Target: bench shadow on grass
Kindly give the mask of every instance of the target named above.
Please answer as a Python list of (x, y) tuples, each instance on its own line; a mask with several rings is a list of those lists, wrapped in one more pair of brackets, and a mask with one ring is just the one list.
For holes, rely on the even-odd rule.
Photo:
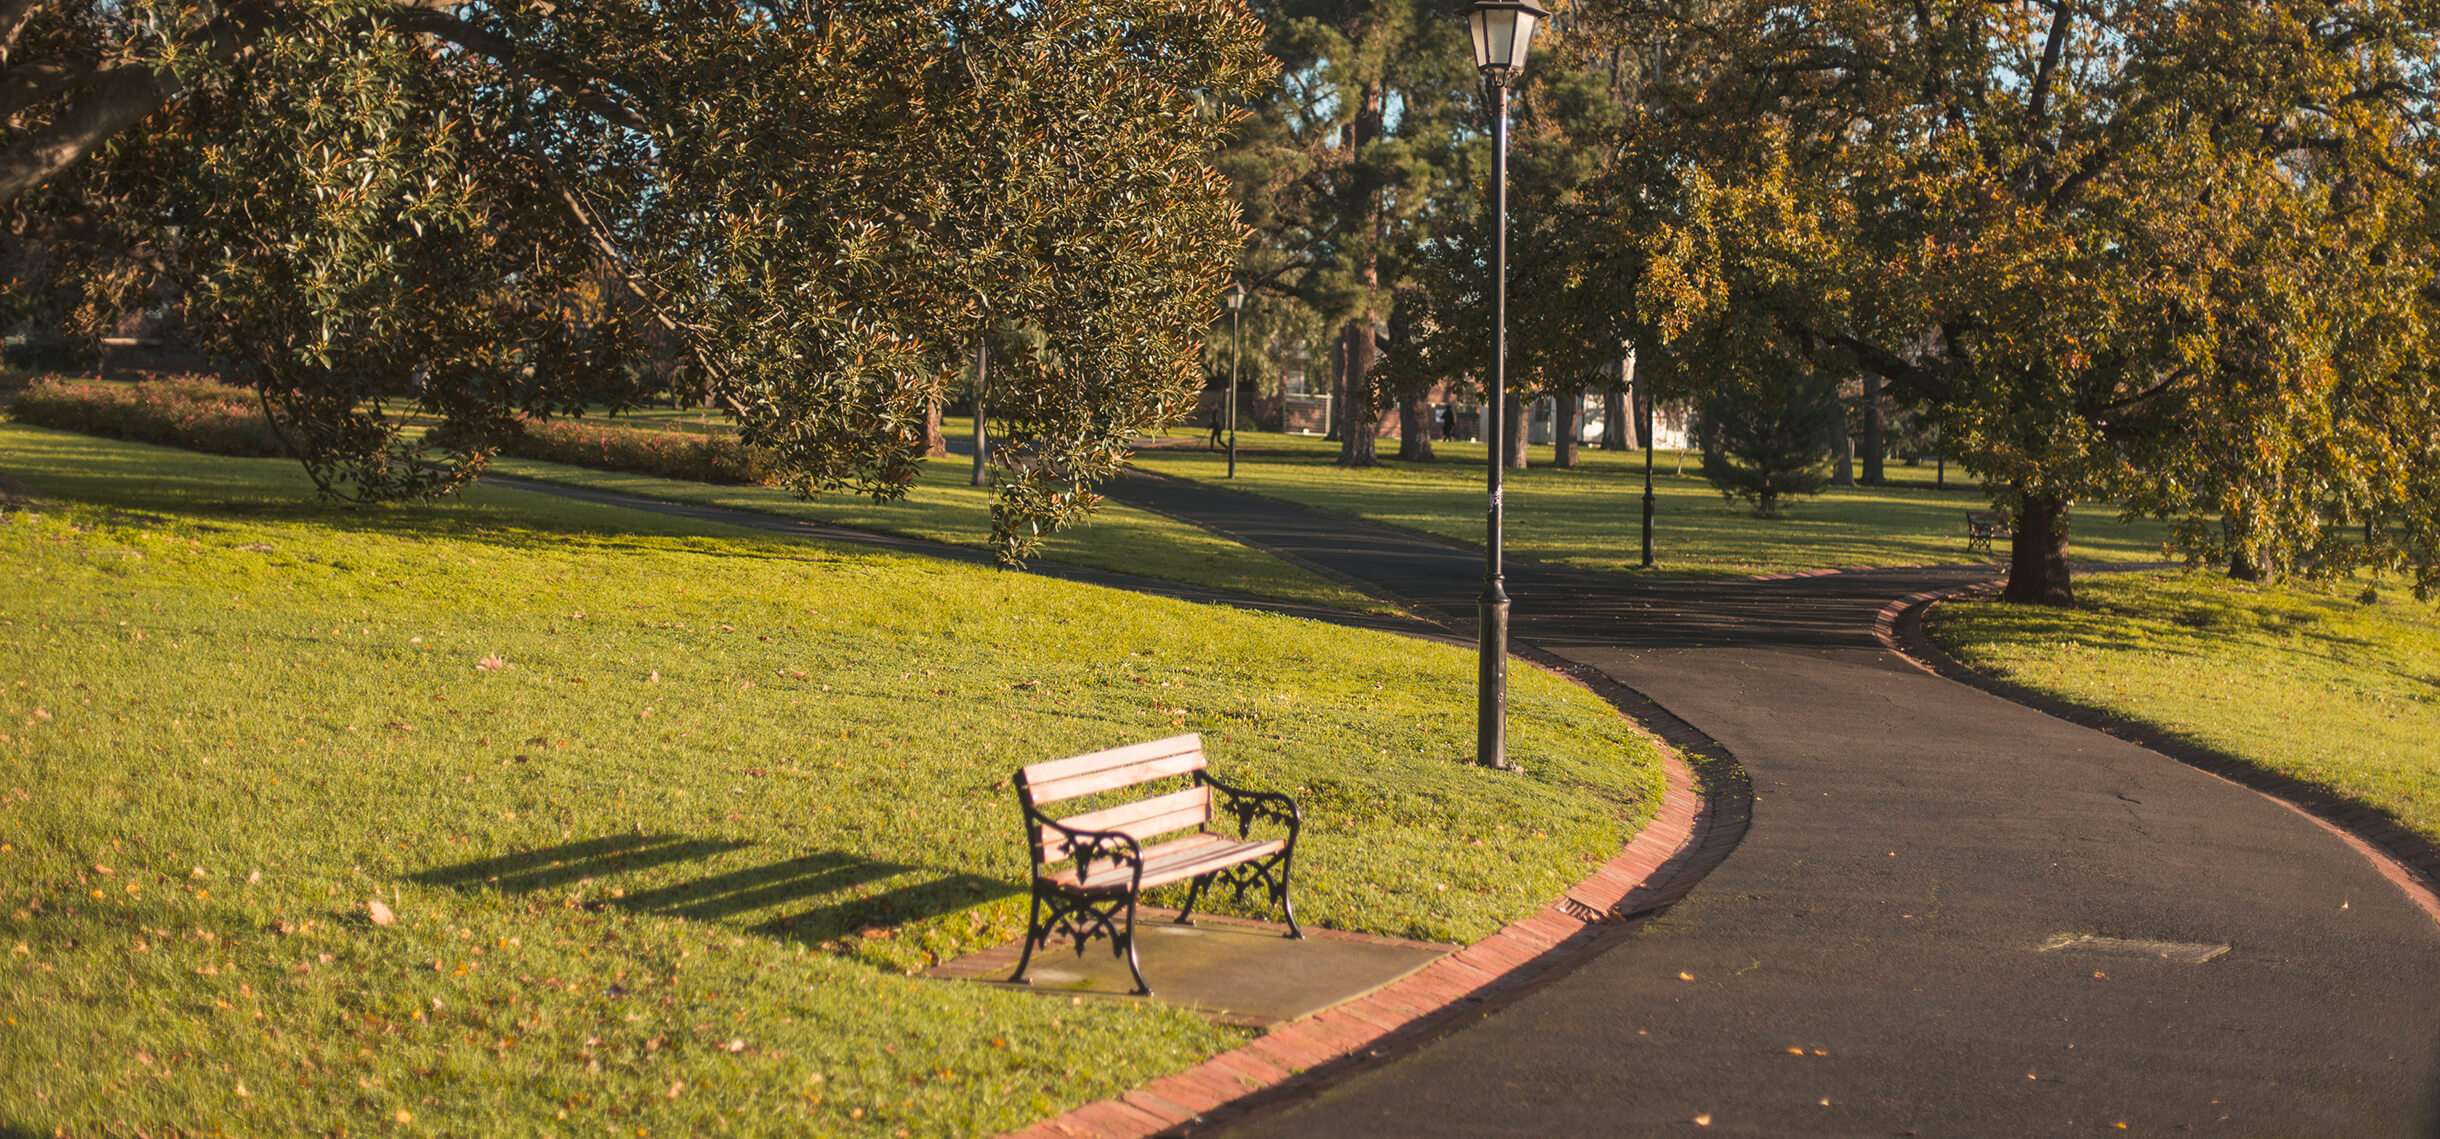
[(668, 835), (620, 834), (429, 869), (407, 877), (420, 884), (467, 891), (491, 891), (520, 896), (562, 892), (566, 903), (588, 909), (612, 908), (703, 923), (750, 919), (743, 928), (776, 939), (814, 943), (945, 914), (1021, 892), (1009, 883), (967, 873), (873, 859), (847, 851), (817, 852), (671, 882), (664, 873), (648, 888), (630, 890), (619, 884), (640, 873), (721, 857), (757, 845), (751, 842)]

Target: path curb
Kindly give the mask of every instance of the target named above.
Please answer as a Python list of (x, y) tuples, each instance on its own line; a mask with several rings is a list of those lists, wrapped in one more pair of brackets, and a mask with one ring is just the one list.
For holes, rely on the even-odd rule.
[(1148, 1135), (1192, 1135), (1293, 1105), (1358, 1068), (1406, 1053), (1561, 976), (1683, 897), (1741, 841), (1751, 816), (1750, 785), (1716, 741), (1658, 710), (1641, 694), (1533, 647), (1514, 653), (1566, 674), (1610, 700), (1637, 730), (1662, 746), (1666, 787), (1656, 816), (1612, 858), (1539, 911), (1366, 996), (1275, 1027), (1250, 1043), (1116, 1097), (1084, 1105), (1009, 1134), (1008, 1139), (1139, 1139)]
[(2155, 725), (2063, 699), (1974, 669), (1947, 653), (1923, 630), (1923, 617), (1932, 604), (1996, 587), (2000, 579), (1965, 586), (1917, 593), (1890, 603), (1875, 616), (1874, 633), (1890, 651), (1927, 673), (1976, 688), (2052, 716), (2140, 746), (2212, 776), (2246, 788), (2295, 811), (2347, 842), (2428, 916), (2440, 924), (2440, 845), (2402, 826), (2367, 803), (2330, 788), (2264, 770), (2233, 755)]

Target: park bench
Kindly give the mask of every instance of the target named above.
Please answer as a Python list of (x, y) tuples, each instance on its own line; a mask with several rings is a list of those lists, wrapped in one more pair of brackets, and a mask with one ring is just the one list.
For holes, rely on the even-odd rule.
[[(1032, 859), (1032, 912), (1021, 958), (1010, 982), (1023, 983), (1033, 953), (1058, 932), (1072, 938), (1080, 956), (1091, 936), (1108, 936), (1133, 973), (1139, 995), (1150, 995), (1136, 953), (1133, 928), (1142, 891), (1182, 880), (1191, 884), (1177, 922), (1187, 924), (1206, 890), (1217, 883), (1230, 887), (1241, 904), (1249, 890), (1261, 886), (1287, 919), (1290, 938), (1304, 937), (1289, 900), (1290, 869), (1302, 812), (1289, 796), (1234, 788), (1211, 778), (1198, 734), (1186, 734), (1024, 767), (1015, 778)], [(1042, 811), (1045, 805), (1184, 778), (1187, 787), (1054, 820)], [(1251, 827), (1258, 820), (1285, 826), (1285, 838), (1255, 839)], [(1213, 827), (1218, 812), (1235, 819), (1234, 837)], [(1151, 841), (1183, 831), (1191, 832), (1155, 845)]]
[(1997, 512), (1987, 511), (1966, 511), (1965, 515), (1967, 528), (1967, 548), (1969, 552), (1979, 552), (1989, 555), (1994, 554), (1994, 541), (2010, 537), (2010, 527), (2006, 518)]

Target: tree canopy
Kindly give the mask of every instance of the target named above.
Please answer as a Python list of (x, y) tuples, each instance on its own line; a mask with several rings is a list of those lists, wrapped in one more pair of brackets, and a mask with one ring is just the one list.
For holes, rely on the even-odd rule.
[(1259, 25), (1243, 7), (1167, 0), (894, 0), (886, 5), (609, 0), (473, 5), (321, 0), (193, 5), (88, 0), (0, 1), (0, 205), (12, 215), (12, 265), (109, 308), (174, 299), (201, 343), (253, 388), (326, 491), (367, 500), (447, 491), (469, 480), (522, 419), (632, 403), (642, 359), (667, 359), (732, 412), (798, 490), (899, 494), (917, 471), (928, 409), (986, 314), (1024, 328), (1033, 351), (1000, 361), (993, 409), (1010, 441), (994, 465), (994, 541), (1012, 559), (1094, 504), (1091, 485), (1116, 470), (1126, 437), (1177, 417), (1198, 384), (1195, 352), (1242, 234), (1225, 180), (1210, 165), (1241, 100), (1272, 74)]
[[(1866, 369), (1887, 378), (1895, 396), (1934, 407), (1952, 447), (2017, 516), (2008, 597), (2057, 603), (2070, 600), (2068, 519), (2075, 502), (2099, 500), (2181, 521), (2182, 544), (2197, 557), (2236, 555), (2257, 565), (2412, 563), (2426, 589), (2440, 582), (2435, 542), (2434, 304), (2434, 59), (2440, 59), (2440, 9), (2412, 1), (2179, 3), (2154, 0), (1923, 5), (1867, 0), (1811, 4), (1615, 0), (1622, 27), (1687, 61), (1656, 79), (1621, 136), (1631, 160), (1608, 198), (1642, 235), (1637, 305), (1650, 323), (1713, 358), (1791, 352), (1839, 375)], [(2374, 540), (2341, 539), (2369, 521)]]

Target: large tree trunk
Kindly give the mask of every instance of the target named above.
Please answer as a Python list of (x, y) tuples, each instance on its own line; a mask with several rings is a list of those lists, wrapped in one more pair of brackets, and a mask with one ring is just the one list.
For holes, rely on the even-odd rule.
[(1856, 485), (1854, 474), (1854, 440), (1846, 427), (1842, 413), (1839, 423), (1834, 429), (1830, 444), (1835, 463), (1835, 470), (1831, 485), (1842, 487), (1851, 487)]
[(2259, 563), (2253, 557), (2242, 539), (2244, 529), (2234, 516), (2224, 516), (2222, 526), (2230, 551), (2228, 575), (2232, 579), (2255, 583), (2277, 579), (2276, 567)]
[(1652, 401), (1649, 381), (1633, 368), (1630, 354), (1628, 372), (1630, 377), (1629, 402), (1636, 449), (1649, 450), (1654, 449), (1654, 416), (1657, 410)]
[(2009, 577), (2002, 598), (2009, 602), (2065, 607), (2074, 603), (2068, 558), (2069, 540), (2069, 503), (2056, 497), (2024, 495), (2013, 523)]
[(1552, 465), (1559, 469), (1572, 469), (1577, 466), (1583, 395), (1579, 394), (1557, 397), (1555, 403), (1554, 459)]
[[(1341, 333), (1346, 342), (1346, 409), (1338, 464), (1343, 467), (1378, 466), (1376, 424), (1370, 376), (1384, 315), (1379, 309), (1380, 251), (1388, 236), (1383, 190), (1375, 188), (1366, 193), (1362, 229), (1372, 240), (1356, 249), (1357, 280), (1367, 292), (1363, 311)], [(1364, 149), (1383, 140), (1386, 131), (1387, 106), (1386, 83), (1376, 78), (1362, 85), (1347, 131), (1350, 158), (1360, 163), (1367, 160)]]
[(1606, 451), (1632, 450), (1630, 444), (1629, 404), (1624, 385), (1611, 385), (1603, 393), (1604, 423), (1599, 448)]
[(1869, 486), (1881, 486), (1884, 482), (1885, 424), (1881, 396), (1883, 380), (1877, 373), (1868, 373), (1864, 380), (1864, 445), (1862, 482)]
[(1506, 436), (1503, 458), (1509, 469), (1528, 470), (1528, 454), (1529, 425), (1526, 414), (1527, 406), (1517, 395), (1512, 393), (1505, 396), (1503, 430)]
[(1430, 407), (1423, 396), (1415, 395), (1400, 401), (1399, 408), (1401, 438), (1398, 457), (1403, 461), (1426, 462), (1436, 461), (1431, 436), (1435, 426)]
[(1332, 339), (1329, 353), (1331, 376), (1331, 400), (1326, 418), (1325, 441), (1343, 441), (1342, 426), (1346, 418), (1347, 390), (1346, 339), (1343, 335)]
[(1337, 465), (1344, 467), (1372, 467), (1378, 465), (1375, 423), (1367, 377), (1376, 354), (1374, 326), (1367, 318), (1349, 323), (1341, 332), (1342, 354), (1346, 361), (1345, 401), (1341, 427), (1341, 449)]

